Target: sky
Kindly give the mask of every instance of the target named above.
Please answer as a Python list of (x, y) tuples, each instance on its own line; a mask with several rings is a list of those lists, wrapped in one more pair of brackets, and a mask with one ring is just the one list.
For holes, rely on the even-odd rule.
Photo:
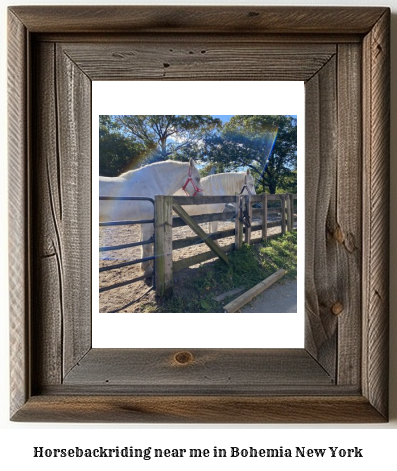
[[(214, 117), (214, 118), (218, 118), (221, 119), (223, 123), (228, 122), (233, 115), (210, 115)], [(295, 118), (298, 116), (296, 115), (289, 115)]]
[(214, 118), (218, 118), (221, 119), (223, 123), (226, 122), (228, 122), (233, 115), (210, 115), (214, 117)]

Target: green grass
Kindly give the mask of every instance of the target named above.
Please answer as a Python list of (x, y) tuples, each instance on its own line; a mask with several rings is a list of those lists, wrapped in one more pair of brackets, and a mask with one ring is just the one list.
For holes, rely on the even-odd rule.
[(203, 312), (223, 312), (222, 308), (230, 299), (225, 299), (217, 303), (213, 298), (219, 294), (229, 291), (234, 288), (244, 286), (247, 291), (282, 267), (287, 271), (283, 278), (297, 278), (297, 233), (295, 231), (271, 240), (265, 245), (258, 244), (254, 246), (244, 245), (239, 251), (235, 251), (228, 255), (229, 265), (219, 260), (213, 263), (200, 266), (194, 273), (183, 279), (183, 283), (176, 283), (174, 287), (174, 295), (169, 299), (164, 300), (157, 308), (148, 305), (146, 313), (155, 310), (159, 312), (188, 313)]

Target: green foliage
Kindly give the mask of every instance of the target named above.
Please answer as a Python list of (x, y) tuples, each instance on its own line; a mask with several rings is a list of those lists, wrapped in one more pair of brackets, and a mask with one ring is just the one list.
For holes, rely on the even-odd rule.
[(145, 164), (157, 161), (161, 161), (169, 159), (187, 161), (191, 157), (197, 158), (200, 153), (200, 143), (206, 136), (214, 131), (220, 124), (220, 120), (208, 115), (116, 115), (111, 118), (125, 136), (135, 140), (143, 146), (147, 152)]
[(232, 117), (230, 121), (224, 125), (220, 133), (210, 135), (205, 141), (205, 153), (208, 161), (218, 163), (231, 170), (249, 167), (256, 178), (258, 189), (274, 194), (279, 190), (286, 192), (288, 188), (294, 188), (294, 181), (296, 187), (297, 130), (296, 119), (290, 116), (278, 115), (237, 115)]
[(297, 274), (297, 233), (295, 230), (294, 232), (288, 233), (284, 236), (280, 238), (271, 240), (269, 242), (266, 246), (260, 249), (260, 254), (262, 262), (262, 266), (273, 272), (281, 268), (285, 269), (286, 273), (285, 277), (296, 278)]
[(117, 176), (135, 166), (140, 161), (145, 149), (143, 145), (138, 143), (134, 140), (127, 138), (121, 132), (119, 128), (112, 120), (110, 116), (106, 115), (100, 115), (99, 140), (99, 175), (112, 177)]

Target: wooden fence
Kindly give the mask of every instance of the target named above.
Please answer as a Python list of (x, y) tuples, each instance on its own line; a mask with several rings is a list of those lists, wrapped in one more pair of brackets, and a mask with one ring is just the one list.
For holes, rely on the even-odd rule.
[[(267, 240), (272, 237), (268, 233), (269, 229), (280, 226), (280, 232), (274, 235), (284, 234), (295, 227), (297, 210), (295, 202), (298, 196), (291, 194), (284, 194), (276, 195), (263, 194), (259, 195), (217, 196), (178, 197), (174, 196), (155, 196), (155, 234), (154, 255), (156, 260), (155, 285), (157, 294), (162, 296), (171, 294), (173, 289), (173, 274), (180, 270), (218, 257), (228, 264), (227, 254), (234, 250), (241, 248), (243, 243), (252, 244)], [(235, 205), (235, 209), (227, 212), (189, 216), (181, 206), (205, 204), (231, 203)], [(205, 243), (211, 249), (203, 253), (174, 262), (172, 258), (172, 251), (200, 243)], [(229, 221), (235, 219), (234, 228), (218, 232), (214, 234), (206, 234), (198, 224), (215, 221)], [(196, 233), (196, 236), (172, 241), (172, 229), (187, 225)], [(234, 242), (221, 248), (214, 241), (227, 237), (234, 237)], [(260, 232), (259, 237), (252, 238), (252, 232)], [(178, 217), (172, 215), (174, 210)]]

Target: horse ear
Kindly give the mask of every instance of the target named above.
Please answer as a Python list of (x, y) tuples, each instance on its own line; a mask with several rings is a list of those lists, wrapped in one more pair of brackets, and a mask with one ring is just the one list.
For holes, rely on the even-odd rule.
[(246, 174), (249, 175), (250, 175), (250, 169), (247, 169)]
[(190, 158), (189, 164), (190, 162), (190, 167), (194, 167), (194, 162), (193, 158)]

